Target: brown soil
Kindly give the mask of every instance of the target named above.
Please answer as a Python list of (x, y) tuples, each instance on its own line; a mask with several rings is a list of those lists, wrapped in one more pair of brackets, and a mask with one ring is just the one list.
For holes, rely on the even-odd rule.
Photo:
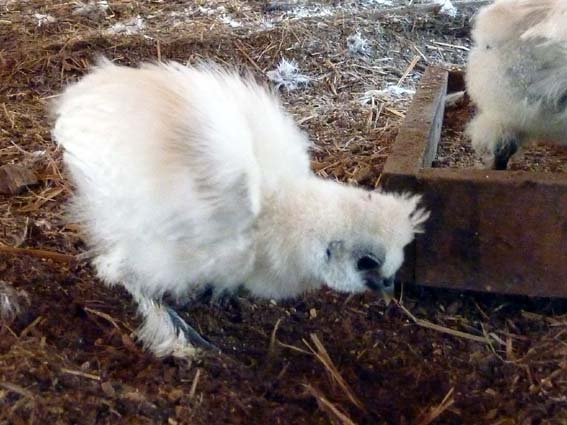
[(510, 159), (509, 169), (513, 170), (530, 171), (556, 173), (567, 173), (567, 147), (550, 144), (540, 143), (535, 143), (525, 148)]
[(464, 132), (467, 124), (474, 115), (475, 112), (474, 107), (466, 94), (462, 99), (452, 106), (447, 106), (445, 109), (442, 131), (437, 151), (437, 156), (432, 165), (437, 168), (473, 168), (479, 166), (479, 162), (470, 143)]
[[(475, 108), (466, 95), (461, 102), (446, 108), (443, 127), (437, 157), (432, 167), (443, 168), (480, 168), (481, 164), (464, 132), (467, 124), (474, 116)], [(567, 146), (560, 146), (543, 143), (532, 143), (522, 149), (511, 158), (508, 166), (508, 170), (556, 173), (567, 173)]]
[[(139, 323), (128, 295), (122, 289), (102, 286), (86, 263), (65, 263), (84, 250), (78, 228), (63, 221), (64, 205), (71, 192), (60, 163), (60, 152), (51, 141), (46, 105), (65, 83), (84, 74), (96, 53), (102, 53), (125, 64), (158, 57), (190, 62), (203, 57), (250, 66), (262, 79), (282, 56), (297, 59), (302, 72), (313, 77), (311, 86), (283, 94), (285, 102), (314, 140), (313, 167), (320, 175), (370, 187), (378, 184), (380, 172), (410, 99), (377, 98), (364, 105), (360, 100), (363, 93), (396, 84), (408, 69), (402, 87), (413, 88), (425, 66), (423, 58), (413, 70), (407, 68), (414, 57), (424, 55), (428, 62), (464, 62), (464, 50), (447, 46), (468, 46), (468, 22), (473, 10), (456, 18), (392, 14), (376, 19), (366, 15), (372, 11), (362, 0), (353, 13), (337, 10), (345, 2), (321, 4), (336, 14), (312, 18), (286, 18), (271, 28), (257, 29), (264, 15), (264, 2), (214, 2), (225, 7), (223, 13), (243, 25), (234, 28), (220, 20), (219, 13), (184, 2), (110, 1), (111, 9), (85, 17), (72, 14), (73, 2), (7, 0), (0, 3), (0, 163), (26, 164), (37, 171), (42, 183), (19, 195), (0, 197), (0, 281), (0, 286), (16, 289), (23, 309), (15, 320), (0, 324), (0, 425), (9, 424), (354, 424), (567, 424), (567, 307), (563, 302), (438, 291), (406, 286), (399, 302), (387, 308), (371, 294), (349, 297), (323, 290), (285, 303), (242, 299), (227, 306), (196, 304), (184, 313), (188, 321), (222, 350), (223, 355), (205, 355), (191, 364), (178, 359), (155, 360), (135, 343), (133, 331)], [(108, 35), (107, 28), (139, 15), (147, 21), (142, 35)], [(362, 58), (346, 51), (347, 38), (355, 29), (368, 39), (373, 53)], [(38, 26), (37, 13), (54, 16), (57, 20)], [(39, 249), (64, 254), (50, 259), (38, 258)]]

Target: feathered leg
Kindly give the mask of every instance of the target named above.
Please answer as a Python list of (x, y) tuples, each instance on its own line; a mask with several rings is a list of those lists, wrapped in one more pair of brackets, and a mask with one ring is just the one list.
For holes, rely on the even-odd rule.
[(138, 330), (138, 337), (142, 342), (145, 348), (149, 350), (158, 357), (162, 357), (170, 355), (177, 357), (190, 358), (196, 355), (198, 349), (206, 349), (219, 351), (214, 345), (205, 340), (202, 336), (183, 320), (175, 310), (162, 302), (143, 297), (137, 297), (138, 305), (138, 310), (144, 321), (142, 325)]
[(513, 136), (507, 136), (507, 137), (500, 139), (496, 146), (494, 154), (494, 158), (493, 169), (498, 170), (506, 170), (509, 160), (518, 150), (519, 142), (517, 137)]
[(167, 306), (163, 306), (169, 315), (172, 322), (178, 332), (182, 332), (185, 337), (193, 346), (200, 347), (206, 349), (213, 350), (217, 350), (219, 349), (205, 339), (196, 331), (182, 319), (179, 315), (173, 308)]
[(508, 128), (506, 124), (494, 119), (491, 115), (485, 112), (481, 112), (470, 122), (467, 128), (467, 133), (471, 139), (473, 147), (478, 155), (481, 157), (486, 167), (498, 170), (506, 170), (509, 159), (517, 152), (522, 143), (520, 137)]

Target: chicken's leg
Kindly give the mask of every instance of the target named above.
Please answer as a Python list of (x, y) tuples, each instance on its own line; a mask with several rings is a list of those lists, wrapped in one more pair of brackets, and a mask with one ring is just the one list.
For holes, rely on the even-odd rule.
[(174, 326), (178, 332), (182, 332), (187, 340), (194, 346), (199, 347), (206, 349), (215, 351), (219, 351), (219, 349), (204, 338), (188, 324), (184, 321), (174, 309), (168, 306), (164, 306)]
[(494, 154), (494, 160), (493, 169), (498, 170), (506, 170), (509, 160), (518, 150), (519, 142), (517, 137), (513, 136), (506, 136), (500, 140), (497, 145)]
[(187, 358), (194, 357), (199, 349), (205, 349), (219, 351), (214, 345), (207, 341), (196, 331), (182, 319), (174, 309), (161, 302), (144, 297), (137, 297), (138, 305), (138, 310), (143, 319), (143, 324), (138, 330), (138, 338), (142, 341), (143, 345), (158, 357), (162, 357), (170, 355)]

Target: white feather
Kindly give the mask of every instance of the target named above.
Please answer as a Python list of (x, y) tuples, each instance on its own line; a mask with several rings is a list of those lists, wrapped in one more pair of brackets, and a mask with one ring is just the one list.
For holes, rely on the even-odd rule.
[(268, 78), (276, 85), (276, 88), (283, 88), (289, 91), (295, 90), (303, 86), (307, 86), (312, 81), (309, 77), (301, 73), (295, 60), (282, 59), (274, 70), (268, 71), (267, 74)]
[(0, 323), (5, 323), (9, 324), (15, 320), (29, 305), (29, 298), (27, 293), (23, 290), (17, 290), (10, 284), (8, 282), (0, 281)]
[(522, 39), (538, 38), (550, 41), (567, 41), (567, 1), (563, 0), (542, 0), (535, 2), (536, 1), (526, 2), (525, 6), (533, 13), (539, 11), (543, 11), (546, 16), (522, 34)]
[(143, 315), (145, 319), (142, 325), (138, 330), (138, 338), (144, 343), (144, 347), (159, 357), (170, 355), (182, 358), (190, 358), (196, 355), (196, 350), (189, 342), (183, 333), (176, 329), (164, 307), (150, 300), (144, 299), (139, 302), (139, 312)]

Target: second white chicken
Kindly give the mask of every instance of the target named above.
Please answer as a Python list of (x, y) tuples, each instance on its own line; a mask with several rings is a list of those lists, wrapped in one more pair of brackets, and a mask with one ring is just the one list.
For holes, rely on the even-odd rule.
[(488, 166), (497, 169), (506, 169), (509, 159), (521, 146), (538, 139), (567, 145), (567, 0), (499, 0), (480, 11), (475, 21), (473, 35), (475, 45), (470, 54), (466, 75), (467, 91), (478, 109), (478, 113), (469, 126), (468, 131), (474, 148)]

